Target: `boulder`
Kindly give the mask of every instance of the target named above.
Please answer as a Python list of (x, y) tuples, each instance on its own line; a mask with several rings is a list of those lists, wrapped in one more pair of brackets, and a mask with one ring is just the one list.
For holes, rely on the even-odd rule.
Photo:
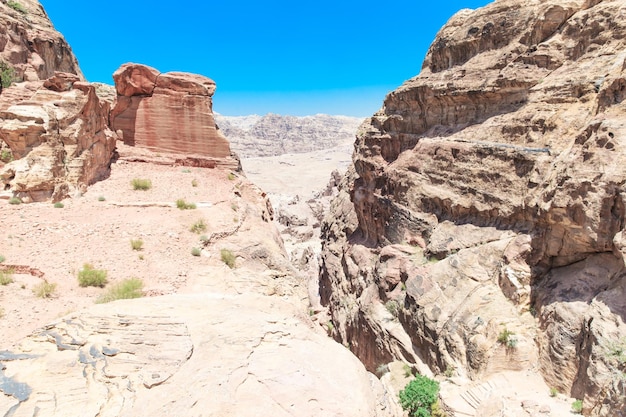
[(117, 99), (111, 114), (111, 128), (120, 133), (125, 144), (160, 152), (179, 154), (206, 161), (204, 166), (215, 166), (238, 167), (238, 161), (232, 156), (229, 144), (216, 125), (212, 110), (212, 96), (215, 90), (215, 83), (210, 79), (199, 75), (177, 72), (163, 74), (152, 68), (142, 65), (129, 63), (122, 66), (113, 75), (117, 92)]

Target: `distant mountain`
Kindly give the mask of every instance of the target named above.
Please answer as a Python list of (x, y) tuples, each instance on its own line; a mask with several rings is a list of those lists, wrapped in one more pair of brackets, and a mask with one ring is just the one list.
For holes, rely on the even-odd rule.
[(215, 119), (222, 133), (226, 136), (234, 150), (242, 157), (275, 156), (290, 153), (303, 153), (330, 148), (354, 141), (357, 129), (364, 119), (344, 116), (334, 116), (322, 114), (301, 117), (291, 116), (283, 116), (271, 113), (264, 116), (255, 115), (245, 116), (226, 116), (215, 114)]

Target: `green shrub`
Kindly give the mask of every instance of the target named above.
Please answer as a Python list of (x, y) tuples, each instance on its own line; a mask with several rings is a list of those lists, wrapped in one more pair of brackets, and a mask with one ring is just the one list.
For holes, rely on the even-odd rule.
[(137, 251), (142, 250), (144, 241), (140, 239), (131, 239), (130, 241), (132, 249)]
[(136, 178), (132, 180), (132, 185), (134, 190), (145, 190), (143, 191), (150, 189), (152, 186), (151, 181), (148, 179), (142, 179)]
[(113, 286), (104, 294), (99, 297), (96, 301), (96, 303), (106, 303), (121, 299), (133, 299), (142, 297), (143, 293), (142, 294), (143, 282), (137, 278), (129, 278)]
[(23, 5), (22, 5), (18, 2), (14, 0), (8, 0), (7, 3), (8, 6), (14, 10), (19, 12), (23, 14), (27, 14), (27, 10), (25, 9)]
[(54, 204), (54, 208), (63, 208), (64, 206), (65, 205), (61, 202), (57, 202), (55, 203)]
[[(7, 163), (12, 161), (13, 160), (13, 156), (12, 153), (10, 149), (3, 149), (0, 153), (0, 160), (3, 162)], [(2, 78), (2, 79), (4, 83), (4, 76), (2, 75), (1, 74)]]
[(571, 407), (573, 412), (577, 414), (581, 414), (583, 409), (583, 401), (579, 399), (578, 399), (573, 402)]
[(9, 269), (5, 271), (0, 271), (0, 285), (7, 285), (13, 282), (14, 282), (13, 277), (14, 270), (13, 269)]
[(197, 221), (190, 227), (190, 231), (194, 233), (199, 234), (202, 232), (206, 231), (206, 225), (203, 219), (201, 219)]
[(191, 251), (191, 254), (194, 256), (200, 256), (201, 254), (201, 249), (196, 247), (193, 247)]
[(427, 417), (431, 416), (432, 406), (437, 402), (439, 391), (439, 383), (425, 376), (420, 375), (416, 375), (415, 379), (408, 383), (406, 387), (399, 393), (400, 403), (403, 409), (408, 412), (411, 417)]
[(232, 181), (237, 177), (233, 174), (235, 173), (230, 172), (232, 173), (229, 173), (227, 179), (228, 177), (228, 180)]
[(107, 199), (103, 196), (99, 196), (98, 199), (99, 202), (102, 202), (106, 200)]
[(556, 397), (558, 394), (558, 389), (554, 387), (551, 387), (550, 390), (550, 397)]
[(6, 259), (3, 255), (0, 255), (0, 263), (4, 262)]
[(498, 336), (497, 340), (500, 344), (504, 345), (509, 348), (516, 348), (518, 342), (517, 338), (514, 337), (515, 333), (511, 331), (510, 331), (505, 327), (500, 333)]
[(176, 201), (176, 205), (180, 210), (195, 209), (196, 209), (196, 205), (193, 203), (188, 203), (183, 199), (179, 199)]
[(400, 306), (398, 302), (394, 300), (390, 300), (385, 303), (385, 306), (387, 310), (394, 318), (398, 318), (400, 309)]
[[(9, 87), (16, 80), (16, 76), (14, 68), (11, 65), (4, 61), (0, 60), (0, 75), (2, 82), (2, 87), (5, 88)], [(3, 162), (9, 162), (4, 159), (4, 151), (3, 154)], [(9, 155), (12, 161), (12, 154)]]
[(56, 283), (49, 283), (45, 281), (34, 287), (32, 291), (37, 297), (42, 298), (49, 298), (55, 293), (57, 285)]
[(78, 277), (79, 285), (82, 287), (92, 286), (97, 287), (104, 287), (108, 281), (107, 280), (107, 271), (94, 269), (91, 264), (87, 263), (83, 265), (83, 269), (78, 272)]
[(11, 197), (8, 202), (13, 205), (18, 205), (22, 203), (21, 199), (17, 197)]
[(198, 185), (198, 181), (195, 179), (193, 179), (191, 183), (192, 185), (192, 187), (197, 187)]
[(199, 239), (200, 241), (201, 242), (205, 244), (209, 241), (209, 237), (206, 235), (201, 235)]
[(233, 253), (233, 252), (227, 249), (221, 249), (220, 253), (221, 257), (221, 259), (229, 268), (233, 269), (235, 266), (236, 257)]

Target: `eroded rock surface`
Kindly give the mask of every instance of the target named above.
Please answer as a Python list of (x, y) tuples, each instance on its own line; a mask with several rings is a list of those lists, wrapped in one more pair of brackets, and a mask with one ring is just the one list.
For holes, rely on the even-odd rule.
[[(488, 381), (504, 372), (529, 369), (537, 362), (547, 386), (583, 400), (585, 415), (617, 415), (625, 412), (626, 366), (623, 356), (626, 311), (623, 245), (625, 181), (624, 151), (620, 138), (625, 137), (626, 35), (626, 7), (622, 1), (578, 1), (518, 2), (498, 1), (478, 10), (458, 12), (436, 36), (420, 74), (387, 96), (382, 109), (359, 129), (352, 173), (345, 178), (342, 191), (323, 227), (324, 246), (320, 296), (332, 313), (336, 338), (348, 344), (370, 370), (395, 358), (426, 365), (435, 372), (457, 375), (475, 381)], [(492, 413), (514, 413), (518, 411), (501, 407)], [(516, 398), (500, 386), (504, 398)], [(513, 334), (502, 340), (505, 329)]]
[[(372, 381), (358, 360), (344, 348), (312, 330), (293, 305), (276, 298), (250, 294), (237, 296), (205, 293), (196, 295), (176, 295), (122, 302), (91, 308), (88, 312), (70, 316), (48, 326), (21, 343), (15, 350), (0, 353), (3, 366), (2, 373), (0, 409), (13, 415), (116, 416), (197, 415), (215, 416), (236, 415), (316, 416), (321, 415), (352, 416), (376, 416), (377, 400), (372, 389)], [(350, 395), (346, 396), (340, 387), (349, 388)]]
[[(29, 81), (44, 80), (53, 76), (56, 71), (77, 74), (82, 81), (82, 74), (70, 47), (61, 34), (55, 30), (45, 11), (39, 2), (35, 0), (20, 0), (16, 2), (0, 2), (0, 58), (15, 68), (16, 81)], [(10, 3), (17, 3), (16, 7), (11, 7)]]
[(108, 128), (109, 104), (99, 99), (94, 86), (82, 81), (78, 75), (58, 72), (47, 80), (19, 83), (5, 90), (0, 98), (0, 137), (8, 146), (7, 154), (11, 156), (0, 164), (0, 178), (4, 190), (27, 201), (60, 200), (75, 191), (84, 191), (84, 187), (106, 176), (114, 153), (117, 136)]
[(216, 126), (212, 110), (212, 97), (215, 90), (215, 82), (209, 78), (194, 74), (173, 72), (163, 74), (153, 68), (137, 64), (124, 64), (113, 75), (117, 91), (117, 101), (111, 113), (111, 126), (113, 130), (121, 132), (122, 138), (125, 144), (149, 149), (153, 151), (183, 154), (191, 157), (196, 156), (206, 166), (225, 166), (237, 168), (238, 164), (237, 158), (231, 155), (229, 143)]

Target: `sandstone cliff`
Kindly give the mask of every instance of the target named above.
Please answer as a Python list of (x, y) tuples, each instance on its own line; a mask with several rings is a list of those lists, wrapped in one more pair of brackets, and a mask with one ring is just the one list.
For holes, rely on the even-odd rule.
[(27, 81), (44, 80), (54, 75), (55, 71), (77, 74), (82, 81), (84, 79), (71, 49), (61, 34), (55, 30), (44, 9), (37, 0), (20, 0), (12, 2), (0, 1), (0, 58), (14, 67), (17, 81)]
[(197, 156), (198, 162), (210, 166), (220, 165), (237, 168), (238, 164), (237, 156), (231, 155), (229, 143), (216, 126), (212, 110), (212, 97), (215, 90), (215, 82), (208, 78), (194, 74), (173, 72), (163, 74), (152, 68), (137, 64), (125, 64), (113, 74), (117, 92), (117, 99), (111, 114), (111, 127), (116, 131), (120, 131), (124, 142), (129, 145), (146, 148), (155, 151), (184, 154), (190, 157)]
[(305, 153), (332, 148), (353, 142), (356, 129), (363, 120), (359, 118), (343, 116), (334, 116), (321, 114), (301, 117), (272, 114), (268, 114), (264, 116), (242, 116), (238, 117), (218, 115), (214, 116), (220, 129), (229, 140), (234, 150), (242, 157), (258, 157), (275, 156), (292, 153)]
[[(583, 401), (585, 415), (617, 415), (625, 412), (626, 291), (624, 228), (625, 170), (624, 158), (626, 66), (626, 6), (623, 1), (498, 1), (475, 11), (461, 10), (439, 32), (430, 49), (420, 74), (386, 96), (382, 109), (359, 128), (353, 168), (323, 227), (324, 245), (320, 292), (332, 315), (335, 338), (348, 344), (370, 370), (395, 358), (426, 365), (437, 374), (453, 375), (478, 382), (493, 381), (503, 373), (532, 370), (536, 363), (547, 385)], [(474, 415), (491, 415), (480, 402), (466, 402)], [(505, 400), (496, 412), (516, 416), (515, 403)], [(499, 386), (501, 398), (518, 404), (515, 394)]]
[(84, 191), (86, 186), (107, 176), (115, 148), (117, 137), (108, 127), (110, 105), (98, 98), (94, 86), (80, 80), (76, 74), (58, 73), (44, 82), (38, 81), (19, 83), (5, 90), (0, 98), (0, 139), (8, 146), (8, 150), (3, 147), (3, 155), (8, 155), (0, 164), (0, 181), (3, 185), (3, 190), (25, 202), (48, 200), (58, 201), (75, 191), (79, 193)]

